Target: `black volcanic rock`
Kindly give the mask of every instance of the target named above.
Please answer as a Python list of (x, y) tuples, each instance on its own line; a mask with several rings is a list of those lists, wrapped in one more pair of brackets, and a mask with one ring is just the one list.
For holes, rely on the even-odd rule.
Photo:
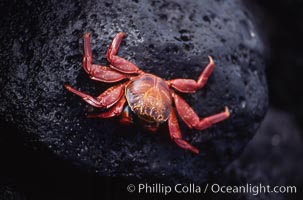
[[(14, 125), (19, 130), (20, 138), (33, 149), (42, 145), (58, 156), (79, 166), (94, 170), (102, 176), (133, 176), (138, 178), (151, 177), (169, 181), (195, 181), (199, 183), (205, 182), (238, 156), (257, 130), (267, 109), (267, 88), (264, 75), (263, 46), (253, 21), (252, 16), (240, 1), (186, 1), (176, 0), (167, 2), (151, 1), (129, 1), (125, 2), (111, 1), (61, 1), (61, 3), (30, 1), (6, 4), (2, 16), (0, 38), (0, 59), (1, 71), (0, 82), (1, 92), (0, 97), (1, 121)], [(166, 79), (179, 78), (189, 78), (196, 79), (208, 61), (207, 55), (213, 56), (216, 67), (208, 82), (206, 87), (194, 94), (182, 95), (201, 117), (223, 111), (225, 104), (230, 108), (231, 118), (204, 131), (190, 130), (180, 121), (183, 137), (192, 144), (200, 149), (201, 153), (197, 156), (180, 148), (169, 139), (167, 126), (163, 125), (157, 134), (151, 134), (143, 131), (137, 126), (124, 127), (114, 120), (88, 119), (84, 116), (90, 112), (95, 111), (78, 97), (64, 90), (63, 84), (67, 83), (88, 93), (96, 96), (112, 85), (90, 80), (81, 65), (83, 44), (82, 34), (91, 30), (94, 62), (106, 65), (105, 52), (114, 35), (121, 30), (129, 35), (122, 43), (119, 55), (137, 64), (141, 69)]]

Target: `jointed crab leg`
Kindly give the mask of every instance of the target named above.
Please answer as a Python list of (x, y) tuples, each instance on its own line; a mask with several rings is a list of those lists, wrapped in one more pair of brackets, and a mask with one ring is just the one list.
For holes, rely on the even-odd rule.
[(83, 35), (84, 41), (84, 47), (83, 66), (84, 70), (89, 74), (91, 79), (103, 82), (117, 82), (126, 78), (127, 78), (127, 75), (123, 74), (112, 69), (108, 67), (103, 66), (94, 64), (92, 64), (92, 51), (90, 41), (90, 33), (87, 33)]
[(209, 63), (202, 72), (199, 77), (197, 81), (190, 79), (175, 79), (167, 81), (168, 85), (181, 92), (186, 93), (193, 93), (197, 90), (203, 87), (206, 83), (214, 68), (214, 62), (211, 56), (209, 56)]
[(198, 116), (190, 106), (181, 97), (174, 93), (172, 93), (173, 98), (176, 106), (177, 111), (182, 120), (186, 123), (188, 127), (197, 129), (198, 130), (202, 130), (207, 128), (211, 126), (216, 123), (220, 122), (228, 118), (230, 114), (228, 109), (229, 108), (225, 107), (225, 111), (217, 114), (212, 115), (208, 117), (200, 119), (199, 118)]
[(117, 55), (118, 50), (121, 42), (123, 38), (127, 36), (128, 35), (120, 31), (114, 38), (107, 51), (106, 56), (107, 59), (110, 64), (110, 67), (116, 70), (126, 74), (139, 74), (143, 72), (135, 65), (129, 61), (125, 59), (118, 56)]
[(96, 114), (91, 114), (86, 116), (89, 118), (108, 118), (115, 117), (121, 115), (121, 114), (123, 110), (124, 105), (126, 101), (126, 98), (124, 97), (122, 97), (114, 106), (107, 111), (102, 113)]
[(103, 82), (110, 83), (117, 82), (121, 80), (126, 79), (128, 76), (119, 72), (115, 71), (108, 67), (93, 64), (91, 65), (92, 69), (89, 73), (91, 79)]
[(124, 93), (124, 88), (125, 84), (119, 84), (108, 89), (97, 97), (98, 98), (95, 98), (83, 92), (77, 90), (73, 88), (68, 85), (65, 85), (65, 88), (71, 92), (79, 96), (85, 101), (89, 104), (95, 107), (102, 108), (108, 108), (112, 106), (121, 99)]
[(171, 139), (180, 147), (184, 149), (190, 150), (191, 151), (197, 154), (199, 153), (199, 150), (188, 143), (187, 141), (183, 140), (181, 134), (177, 119), (174, 111), (173, 109), (168, 120), (168, 125)]

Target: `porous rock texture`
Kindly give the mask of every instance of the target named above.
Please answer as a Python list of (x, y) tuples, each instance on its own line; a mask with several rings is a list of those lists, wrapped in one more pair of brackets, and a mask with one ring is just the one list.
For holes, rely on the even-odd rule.
[[(142, 179), (149, 177), (170, 182), (191, 181), (203, 184), (238, 156), (257, 130), (267, 109), (267, 89), (264, 72), (263, 53), (263, 44), (260, 38), (252, 16), (240, 0), (194, 1), (185, 0), (163, 1), (99, 1), (93, 0), (88, 2), (84, 1), (43, 1), (27, 1), (9, 4), (3, 12), (6, 17), (1, 20), (0, 58), (1, 72), (0, 80), (1, 92), (0, 97), (1, 121), (11, 124), (19, 130), (20, 138), (31, 148), (44, 147), (59, 157), (85, 169), (91, 169), (101, 176), (130, 176)], [(179, 119), (183, 137), (200, 150), (200, 155), (195, 155), (180, 148), (170, 140), (166, 124), (162, 126), (155, 135), (141, 130), (139, 126), (122, 126), (116, 120), (88, 119), (85, 114), (99, 110), (90, 107), (78, 97), (66, 91), (63, 86), (67, 83), (94, 96), (99, 94), (112, 85), (91, 80), (81, 67), (83, 42), (82, 35), (88, 31), (92, 32), (93, 62), (107, 65), (105, 54), (108, 46), (115, 34), (122, 30), (129, 35), (122, 43), (119, 55), (133, 62), (143, 70), (166, 79), (179, 78), (189, 78), (196, 79), (208, 61), (208, 54), (214, 58), (216, 66), (206, 86), (194, 94), (182, 95), (201, 118), (224, 110), (224, 106), (229, 106), (231, 113), (231, 118), (204, 131), (189, 130)]]

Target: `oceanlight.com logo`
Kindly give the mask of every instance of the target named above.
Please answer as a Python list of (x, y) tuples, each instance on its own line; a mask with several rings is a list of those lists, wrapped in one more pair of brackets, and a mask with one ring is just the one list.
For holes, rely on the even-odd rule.
[(167, 184), (157, 183), (152, 184), (144, 183), (140, 183), (136, 185), (130, 183), (126, 188), (128, 192), (133, 193), (135, 192), (139, 194), (162, 194), (167, 195), (171, 193), (184, 194), (204, 194), (208, 192), (215, 193), (227, 193), (225, 194), (247, 193), (255, 196), (264, 193), (287, 193), (291, 194), (297, 192), (297, 186), (274, 186), (259, 184), (255, 185), (251, 184), (247, 184), (239, 186), (239, 185), (235, 186), (227, 185), (229, 186), (213, 183), (215, 184), (207, 184), (203, 186), (198, 185), (193, 183), (187, 184), (165, 185)]
[(231, 193), (229, 194), (236, 193), (248, 193), (254, 195), (258, 195), (262, 193), (295, 193), (298, 191), (297, 190), (296, 186), (277, 186), (263, 185), (260, 183), (259, 185), (245, 184), (247, 185), (237, 186), (224, 186), (217, 184), (212, 184), (210, 190), (214, 193)]

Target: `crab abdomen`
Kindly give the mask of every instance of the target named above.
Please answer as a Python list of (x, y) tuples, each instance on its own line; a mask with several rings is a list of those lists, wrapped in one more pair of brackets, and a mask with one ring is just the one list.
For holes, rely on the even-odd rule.
[(149, 122), (156, 122), (160, 123), (164, 122), (168, 119), (171, 109), (172, 100), (169, 89), (167, 85), (164, 80), (158, 77), (151, 74), (144, 74), (136, 79), (131, 81), (126, 87), (125, 93), (127, 101), (132, 111), (136, 114), (142, 119)]

